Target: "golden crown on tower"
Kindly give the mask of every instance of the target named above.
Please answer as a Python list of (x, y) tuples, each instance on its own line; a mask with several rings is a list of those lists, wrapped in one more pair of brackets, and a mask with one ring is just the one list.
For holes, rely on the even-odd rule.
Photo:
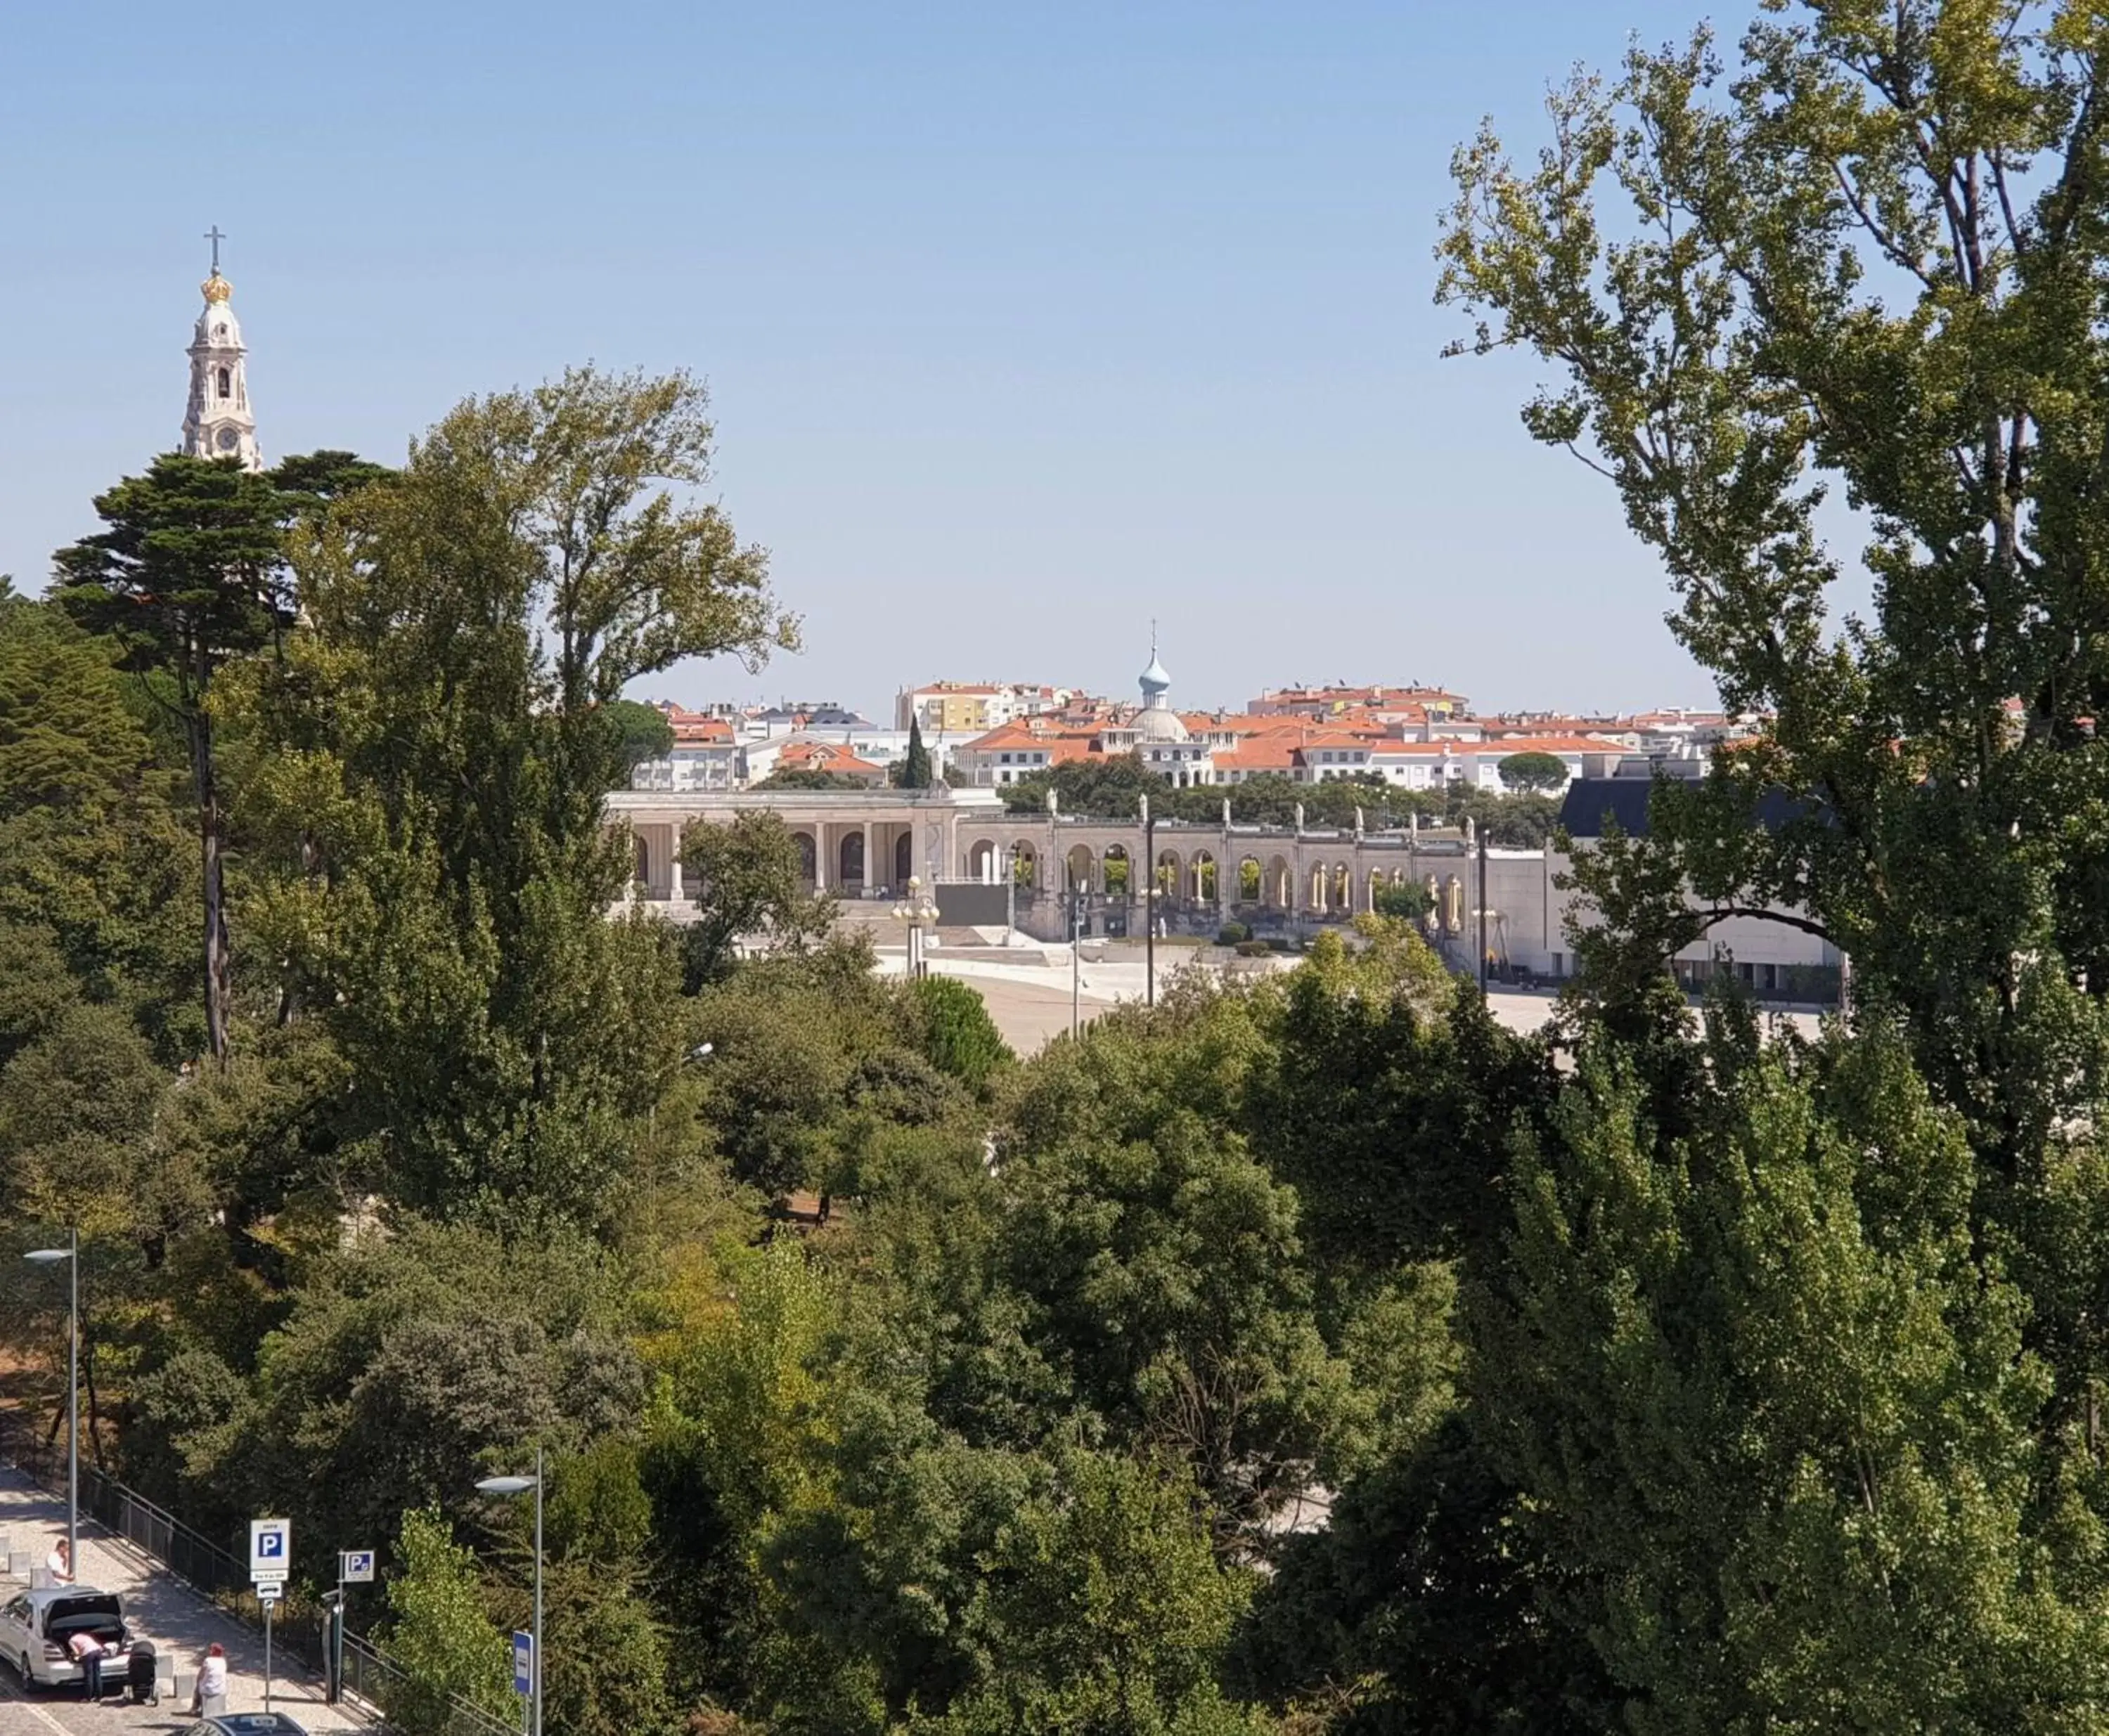
[(232, 285), (216, 270), (201, 285), (200, 289), (206, 303), (225, 303), (232, 298)]

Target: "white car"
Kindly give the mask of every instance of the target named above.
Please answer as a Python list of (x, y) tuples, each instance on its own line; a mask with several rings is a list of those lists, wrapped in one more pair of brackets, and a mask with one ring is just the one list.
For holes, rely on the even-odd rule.
[(0, 1658), (16, 1670), (25, 1689), (80, 1683), (83, 1670), (67, 1648), (73, 1634), (84, 1629), (103, 1643), (111, 1659), (105, 1665), (113, 1679), (121, 1679), (124, 1666), (119, 1660), (129, 1640), (118, 1595), (83, 1585), (37, 1588), (17, 1594), (0, 1606)]

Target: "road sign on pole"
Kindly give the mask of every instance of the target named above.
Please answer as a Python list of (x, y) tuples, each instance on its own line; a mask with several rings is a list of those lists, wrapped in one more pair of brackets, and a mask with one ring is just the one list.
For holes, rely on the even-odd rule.
[(370, 1549), (343, 1551), (341, 1554), (339, 1579), (345, 1584), (372, 1583), (375, 1578), (375, 1552)]
[(534, 1677), (534, 1637), (527, 1632), (515, 1630), (513, 1635), (513, 1681), (515, 1692), (524, 1697), (532, 1694)]
[(250, 1561), (252, 1579), (259, 1580), (275, 1577), (283, 1580), (290, 1567), (290, 1521), (281, 1517), (251, 1520)]

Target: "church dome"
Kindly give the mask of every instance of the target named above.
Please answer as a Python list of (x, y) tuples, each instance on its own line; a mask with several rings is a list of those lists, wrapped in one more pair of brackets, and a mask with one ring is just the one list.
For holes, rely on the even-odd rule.
[(1139, 742), (1159, 743), (1186, 742), (1190, 739), (1190, 733), (1183, 720), (1176, 711), (1162, 704), (1153, 704), (1142, 708), (1133, 722)]
[(1152, 700), (1167, 692), (1172, 683), (1170, 676), (1163, 667), (1153, 647), (1153, 654), (1150, 664), (1139, 679), (1139, 684), (1145, 701)]
[(205, 301), (210, 304), (224, 304), (232, 299), (232, 284), (215, 270), (201, 286), (201, 291)]

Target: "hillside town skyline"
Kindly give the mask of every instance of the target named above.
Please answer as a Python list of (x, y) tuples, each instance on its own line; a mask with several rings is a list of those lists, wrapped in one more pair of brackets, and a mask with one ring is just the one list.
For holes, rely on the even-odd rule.
[(1467, 694), (1417, 681), (1267, 687), (1241, 703), (1213, 707), (1173, 704), (1171, 679), (1154, 645), (1134, 700), (1039, 681), (973, 681), (945, 678), (899, 688), (883, 717), (829, 699), (725, 700), (693, 708), (662, 697), (648, 701), (667, 719), (674, 746), (636, 767), (637, 789), (742, 790), (784, 772), (820, 773), (874, 787), (896, 776), (914, 729), (942, 778), (970, 787), (1002, 788), (1068, 764), (1131, 754), (1175, 787), (1233, 786), (1263, 776), (1307, 783), (1371, 776), (1403, 789), (1501, 788), (1500, 760), (1524, 752), (1560, 760), (1568, 778), (1608, 774), (1624, 757), (1702, 764), (1713, 746), (1748, 733), (1749, 724), (1716, 708), (1673, 706), (1587, 712), (1549, 707), (1479, 711)]

